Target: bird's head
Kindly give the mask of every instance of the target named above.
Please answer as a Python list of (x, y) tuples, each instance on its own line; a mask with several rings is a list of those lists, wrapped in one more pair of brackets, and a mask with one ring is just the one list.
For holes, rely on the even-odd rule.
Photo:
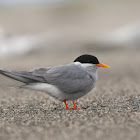
[(83, 54), (85, 55), (82, 55), (75, 59), (74, 62), (79, 62), (83, 64), (92, 64), (98, 67), (102, 67), (109, 68), (111, 67), (107, 65), (99, 62), (99, 60), (94, 56), (87, 54)]

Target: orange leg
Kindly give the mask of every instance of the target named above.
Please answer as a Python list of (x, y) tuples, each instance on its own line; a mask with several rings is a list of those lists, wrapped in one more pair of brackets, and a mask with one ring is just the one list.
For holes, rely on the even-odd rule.
[(77, 108), (74, 101), (73, 99), (73, 103), (74, 107), (73, 108), (69, 108), (67, 105), (66, 100), (64, 100), (65, 105), (66, 109), (79, 109), (81, 108)]
[(67, 105), (66, 100), (64, 100), (65, 105), (66, 109), (70, 109)]
[(73, 99), (73, 103), (74, 107), (71, 109), (79, 109), (81, 108), (77, 108)]

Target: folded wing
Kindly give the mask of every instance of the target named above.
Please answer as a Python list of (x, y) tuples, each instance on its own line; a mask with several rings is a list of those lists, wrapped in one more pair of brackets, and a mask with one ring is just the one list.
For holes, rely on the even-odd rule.
[(87, 71), (86, 71), (82, 68), (79, 67), (74, 64), (69, 64), (71, 65), (62, 66), (58, 66), (50, 68), (38, 68), (34, 69), (29, 72), (23, 71), (18, 71), (10, 70), (0, 69), (0, 73), (10, 78), (24, 83), (30, 85), (28, 84), (37, 83), (46, 83), (54, 85), (58, 88), (65, 93), (72, 94), (80, 92), (86, 92), (90, 91), (93, 85), (93, 79)]
[(74, 94), (74, 93), (90, 91), (93, 85), (93, 79), (87, 71), (86, 71), (81, 67), (77, 66), (74, 64), (69, 64), (71, 65), (61, 66), (54, 67), (47, 71), (47, 72), (44, 76), (46, 82), (54, 85), (60, 89), (62, 91), (69, 94)]

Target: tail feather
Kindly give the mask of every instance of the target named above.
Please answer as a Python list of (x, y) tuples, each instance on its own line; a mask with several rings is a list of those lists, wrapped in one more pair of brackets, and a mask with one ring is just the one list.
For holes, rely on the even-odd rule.
[(25, 83), (31, 83), (36, 81), (33, 79), (32, 79), (25, 77), (21, 76), (23, 75), (17, 74), (15, 72), (8, 70), (4, 69), (0, 69), (0, 74), (1, 74), (7, 77), (15, 80), (18, 81)]

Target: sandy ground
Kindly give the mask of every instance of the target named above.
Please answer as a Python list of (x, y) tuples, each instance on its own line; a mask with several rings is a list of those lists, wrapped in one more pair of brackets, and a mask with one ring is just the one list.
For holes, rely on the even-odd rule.
[[(15, 139), (22, 140), (32, 140), (30, 139), (39, 140), (37, 139), (43, 140), (50, 139), (48, 140), (63, 139), (78, 139), (83, 140), (87, 139), (108, 140), (122, 140), (126, 139), (128, 140), (132, 139), (134, 140), (138, 140), (140, 136), (140, 108), (139, 110), (140, 102), (140, 89), (139, 85), (140, 81), (140, 73), (139, 75), (140, 67), (139, 62), (140, 58), (139, 54), (139, 50), (118, 50), (114, 51), (106, 51), (104, 52), (100, 51), (94, 52), (90, 51), (90, 54), (96, 54), (100, 61), (107, 64), (111, 66), (111, 69), (99, 69), (99, 79), (95, 88), (87, 95), (83, 97), (76, 102), (77, 106), (81, 108), (80, 110), (66, 110), (63, 103), (54, 104), (45, 93), (35, 91), (14, 89), (7, 87), (15, 86), (16, 82), (6, 78), (0, 75), (0, 140), (8, 140), (6, 139), (15, 140)], [(58, 54), (49, 53), (45, 55), (37, 56), (34, 55), (23, 58), (19, 58), (18, 60), (6, 60), (4, 61), (0, 60), (1, 67), (10, 69), (27, 70), (37, 66), (44, 67), (69, 63), (79, 55), (85, 53), (85, 50), (80, 52), (73, 52)], [(73, 104), (68, 103), (70, 107)]]
[[(47, 44), (44, 45), (51, 48), (54, 44), (54, 49), (48, 49), (49, 51), (42, 54), (37, 53), (16, 59), (0, 60), (0, 68), (14, 69), (19, 70), (29, 70), (35, 67), (46, 67), (66, 64), (72, 61), (78, 56), (85, 53), (89, 53), (97, 56), (101, 62), (110, 65), (111, 69), (100, 68), (98, 72), (99, 78), (95, 88), (87, 95), (76, 101), (77, 106), (81, 108), (80, 110), (66, 110), (64, 104), (65, 103), (54, 104), (45, 93), (29, 90), (8, 88), (18, 85), (18, 83), (0, 75), (0, 140), (51, 140), (72, 140), (86, 140), (84, 139), (93, 140), (139, 140), (140, 134), (140, 85), (139, 87), (140, 79), (140, 50), (131, 49), (127, 50), (118, 49), (114, 50), (97, 50), (92, 44), (88, 47), (90, 41), (91, 41), (97, 36), (111, 31), (128, 23), (137, 21), (140, 17), (139, 10), (139, 2), (138, 0), (120, 3), (108, 0), (108, 2), (99, 2), (82, 6), (77, 11), (77, 7), (62, 7), (58, 8), (55, 10), (39, 9), (34, 9), (26, 8), (20, 11), (19, 9), (0, 9), (0, 28), (4, 29), (9, 37), (13, 35), (47, 33), (57, 38), (52, 39), (53, 45)], [(80, 46), (84, 41), (87, 42), (87, 46), (83, 47)], [(83, 42), (79, 45), (79, 49), (77, 46), (78, 42)], [(63, 48), (63, 51), (59, 50), (59, 46)], [(69, 106), (73, 106), (71, 102), (68, 102)], [(66, 45), (66, 49), (62, 47)], [(91, 48), (94, 47), (94, 52)], [(83, 48), (87, 50), (82, 50)]]

